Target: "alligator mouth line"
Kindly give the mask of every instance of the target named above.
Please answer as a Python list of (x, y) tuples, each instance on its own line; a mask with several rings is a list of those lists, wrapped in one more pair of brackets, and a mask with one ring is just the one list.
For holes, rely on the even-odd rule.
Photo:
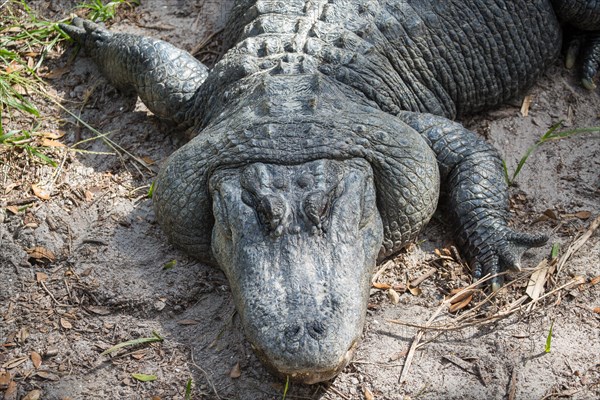
[(349, 363), (353, 358), (359, 343), (359, 340), (355, 340), (346, 352), (340, 359), (336, 367), (328, 369), (292, 370), (286, 370), (285, 367), (275, 367), (262, 351), (262, 350), (253, 345), (252, 346), (259, 358), (269, 369), (274, 374), (285, 379), (289, 378), (293, 382), (310, 385), (330, 380), (339, 374)]

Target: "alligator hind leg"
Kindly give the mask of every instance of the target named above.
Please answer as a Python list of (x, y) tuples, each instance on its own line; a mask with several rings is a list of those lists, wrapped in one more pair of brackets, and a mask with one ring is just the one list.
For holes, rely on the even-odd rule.
[[(426, 140), (436, 155), (440, 171), (440, 178), (443, 183), (442, 190), (448, 198), (451, 221), (456, 228), (456, 242), (471, 265), (474, 277), (478, 279), (488, 274), (492, 275), (509, 270), (520, 270), (520, 259), (523, 252), (531, 247), (537, 247), (546, 243), (547, 237), (542, 234), (532, 235), (515, 231), (508, 226), (508, 188), (504, 177), (501, 160), (496, 150), (481, 138), (458, 123), (435, 115), (406, 112), (400, 112), (398, 117), (420, 133)], [(496, 290), (502, 285), (503, 279), (501, 275), (491, 280), (492, 289)]]
[(93, 59), (103, 74), (118, 90), (135, 91), (147, 107), (158, 117), (183, 125), (189, 124), (188, 110), (192, 107), (195, 95), (208, 74), (208, 68), (188, 53), (166, 42), (150, 38), (121, 33), (113, 33), (94, 23), (75, 17), (72, 25), (60, 24), (61, 29), (82, 46)]

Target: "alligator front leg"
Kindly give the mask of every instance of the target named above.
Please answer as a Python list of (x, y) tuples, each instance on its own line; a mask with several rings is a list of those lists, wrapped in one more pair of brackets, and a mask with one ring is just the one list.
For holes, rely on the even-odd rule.
[(193, 105), (195, 95), (208, 74), (208, 68), (186, 52), (160, 40), (123, 33), (113, 33), (94, 23), (80, 18), (75, 18), (72, 25), (60, 24), (61, 28), (83, 47), (94, 60), (103, 74), (117, 89), (135, 92), (152, 112), (159, 117), (180, 124), (192, 123), (187, 113)]
[(591, 91), (596, 88), (594, 80), (600, 69), (600, 2), (587, 0), (552, 0), (555, 11), (559, 18), (564, 22), (579, 30), (579, 32), (571, 42), (568, 50), (566, 63), (568, 68), (574, 67), (575, 61), (580, 52), (581, 58), (581, 81), (583, 86)]
[[(531, 247), (537, 247), (546, 243), (548, 236), (541, 234), (532, 235), (515, 231), (508, 227), (508, 188), (504, 177), (501, 160), (496, 150), (476, 134), (466, 129), (460, 124), (438, 116), (408, 112), (402, 112), (397, 116), (423, 135), (435, 153), (439, 164), (442, 188), (449, 200), (450, 219), (456, 228), (456, 241), (462, 251), (471, 264), (474, 277), (478, 279), (489, 274), (493, 275), (508, 270), (520, 270), (520, 259), (523, 252)], [(501, 275), (491, 280), (492, 289), (496, 290), (502, 285), (503, 279)]]

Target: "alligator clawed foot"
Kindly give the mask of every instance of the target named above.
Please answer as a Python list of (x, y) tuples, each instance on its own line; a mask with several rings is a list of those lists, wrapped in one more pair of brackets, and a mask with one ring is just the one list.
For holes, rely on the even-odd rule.
[(570, 69), (574, 67), (578, 59), (581, 58), (581, 82), (584, 87), (589, 90), (593, 90), (597, 87), (594, 81), (600, 69), (600, 32), (590, 32), (583, 34), (575, 35), (570, 42), (567, 51), (565, 63), (566, 67)]
[[(504, 228), (500, 233), (500, 239), (488, 246), (475, 259), (473, 265), (473, 275), (475, 279), (480, 279), (488, 275), (496, 275), (506, 271), (521, 271), (521, 266), (520, 260), (523, 253), (530, 248), (543, 246), (548, 241), (548, 236), (544, 234), (529, 234), (515, 231), (509, 228)], [(490, 286), (492, 291), (496, 291), (502, 287), (504, 280), (503, 274), (493, 277), (490, 281)]]
[(72, 21), (72, 25), (63, 24), (59, 24), (60, 28), (70, 36), (75, 41), (87, 47), (86, 42), (90, 40), (97, 41), (108, 37), (112, 34), (103, 27), (91, 21), (76, 17)]

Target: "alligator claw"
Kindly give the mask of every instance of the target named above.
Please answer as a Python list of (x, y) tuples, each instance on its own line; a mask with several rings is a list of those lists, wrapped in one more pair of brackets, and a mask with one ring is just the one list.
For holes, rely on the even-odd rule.
[(593, 33), (579, 34), (575, 35), (571, 40), (567, 49), (565, 64), (566, 68), (570, 69), (573, 68), (578, 57), (581, 57), (581, 82), (584, 87), (589, 90), (594, 90), (597, 86), (594, 82), (595, 77), (597, 76), (600, 69), (600, 32), (591, 32)]
[[(529, 234), (515, 231), (507, 227), (500, 230), (497, 240), (491, 244), (487, 244), (475, 258), (473, 265), (473, 275), (475, 279), (480, 279), (487, 275), (495, 275), (507, 271), (521, 271), (521, 265), (520, 261), (523, 253), (530, 248), (543, 246), (547, 242), (548, 238), (546, 234)], [(497, 291), (503, 284), (504, 280), (503, 275), (492, 277), (490, 284), (493, 291)]]

